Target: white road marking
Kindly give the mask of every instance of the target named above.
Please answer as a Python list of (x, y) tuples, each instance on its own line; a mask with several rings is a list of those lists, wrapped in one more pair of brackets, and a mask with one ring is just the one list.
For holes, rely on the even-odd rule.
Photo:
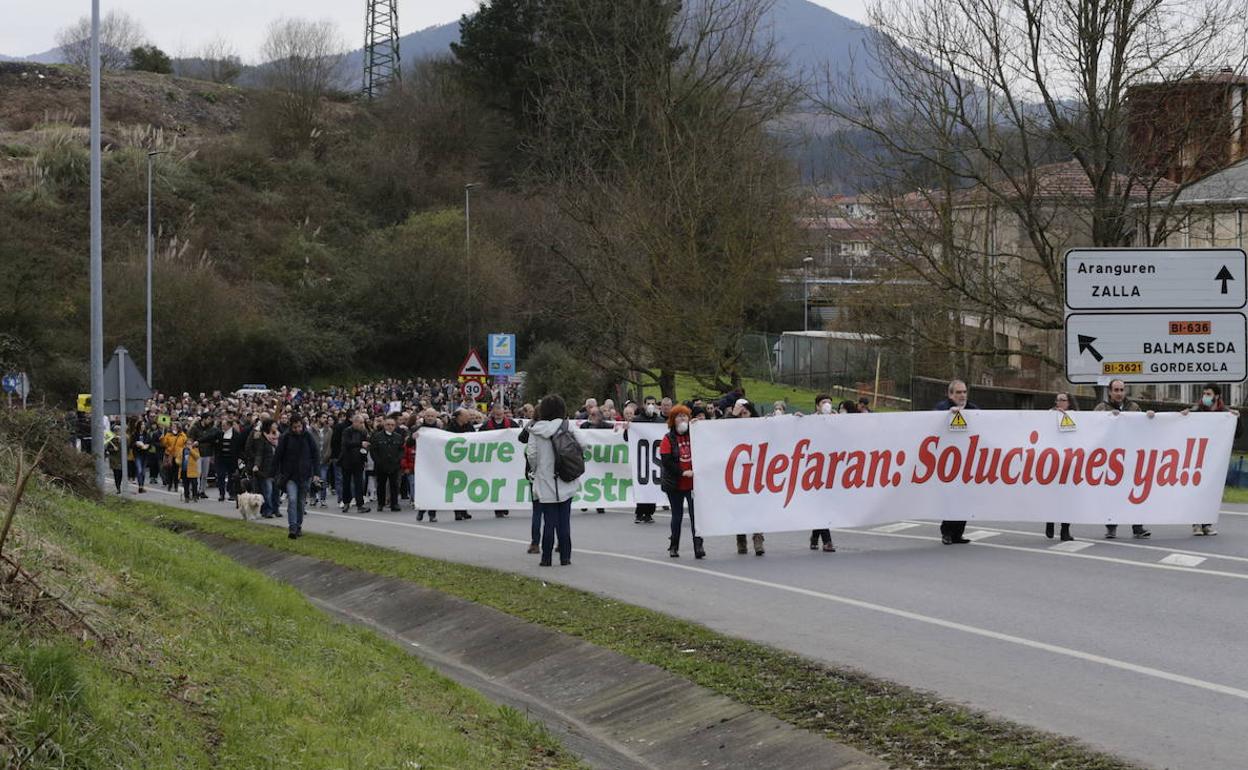
[(1179, 553), (1172, 553), (1159, 561), (1163, 564), (1192, 567), (1199, 565), (1207, 559), (1202, 557)]
[(920, 526), (918, 523), (903, 522), (899, 522), (871, 528), (871, 531), (877, 532), (890, 533), (897, 532)]
[[(1248, 557), (1201, 551), (1197, 551), (1132, 542), (1124, 542), (1120, 540), (1107, 540), (1099, 539), (1092, 542), (1100, 543), (1111, 546), (1158, 551), (1169, 553), (1184, 553), (1207, 558), (1248, 563)], [(1002, 533), (1014, 534), (1037, 538), (1044, 537), (1042, 533), (1038, 532), (1002, 528), (998, 527), (986, 527), (986, 529)], [(937, 523), (925, 521), (913, 521), (917, 525), (938, 526)]]
[(1091, 547), (1095, 544), (1089, 541), (1083, 541), (1075, 540), (1073, 541), (1065, 541), (1049, 546), (1048, 550), (1071, 553), (1075, 553)]
[(975, 542), (998, 536), (999, 532), (984, 530), (980, 529), (964, 534), (964, 538)]
[[(827, 601), (989, 639), (1075, 659), (1248, 701), (1248, 690), (1183, 675), (1054, 644), (1043, 642), (862, 600), (784, 584), (634, 555), (587, 549), (577, 549), (577, 553), (609, 557), (696, 573), (715, 578), (772, 589)], [(309, 511), (310, 515), (415, 529), (445, 535), (475, 538), (515, 544), (527, 544), (527, 540), (453, 530), (429, 524), (383, 520), (318, 511)], [(1017, 548), (1024, 551), (1035, 552), (1035, 549)], [(895, 534), (882, 536), (915, 537)], [(989, 548), (994, 544), (981, 544)]]
[[(1184, 572), (1192, 574), (1217, 577), (1224, 577), (1241, 580), (1248, 580), (1248, 573), (1236, 573), (1214, 570), (1193, 568), (1089, 554), (1055, 551), (1051, 548), (1035, 548), (997, 543), (980, 542), (970, 544), (979, 547), (1017, 551), (1025, 553), (1094, 560), (1115, 564), (1155, 569)], [(935, 537), (897, 533), (879, 533), (868, 531), (832, 527), (831, 531), (850, 535), (854, 534), (868, 536), (901, 538), (935, 542), (939, 539)]]
[(1242, 516), (1248, 516), (1248, 512), (1240, 511), (1220, 510), (1219, 513), (1223, 515)]

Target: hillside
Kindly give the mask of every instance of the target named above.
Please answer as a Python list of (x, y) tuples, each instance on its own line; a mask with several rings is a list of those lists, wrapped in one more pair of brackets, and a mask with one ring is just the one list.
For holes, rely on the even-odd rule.
[[(126, 502), (97, 503), (71, 496), (39, 479), (28, 487), (0, 566), (0, 742), (0, 767), (88, 769), (106, 768), (252, 769), (261, 767), (338, 768), (492, 767), (569, 770), (583, 766), (540, 727), (519, 714), (439, 675), (391, 641), (372, 632), (344, 625), (286, 586), (136, 515)], [(13, 478), (12, 446), (3, 445), (0, 472)], [(24, 565), (23, 573), (13, 574), (12, 564)]]
[[(398, 350), (416, 348), (401, 364), (414, 371), (462, 356), (462, 334), (421, 321), (473, 303), (459, 275), (440, 278), (441, 291), (426, 294), (420, 311), (398, 300), (434, 280), (432, 271), (463, 254), (462, 179), (472, 176), (471, 130), (436, 117), (414, 125), (384, 104), (370, 111), (348, 99), (331, 98), (319, 104), (317, 127), (303, 135), (286, 132), (282, 99), (235, 87), (148, 73), (109, 73), (103, 80), (105, 344), (143, 352), (147, 152), (155, 150), (155, 284), (154, 381), (164, 389), (232, 389), (245, 381), (296, 381), (309, 374), (376, 365), (393, 367)], [(0, 367), (31, 372), (36, 397), (66, 402), (85, 385), (88, 347), (88, 77), (66, 66), (0, 63), (0, 291)], [(488, 266), (498, 251), (482, 230), (477, 265)], [(482, 321), (498, 318), (509, 304), (495, 302), (479, 311)], [(462, 140), (454, 146), (432, 145), (449, 127)], [(395, 292), (379, 310), (379, 285)]]

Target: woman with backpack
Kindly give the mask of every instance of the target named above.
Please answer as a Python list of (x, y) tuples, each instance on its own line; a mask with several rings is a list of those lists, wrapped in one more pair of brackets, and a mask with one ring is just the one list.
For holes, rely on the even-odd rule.
[(529, 427), (529, 439), (524, 453), (533, 471), (532, 486), (544, 524), (541, 546), (541, 566), (551, 566), (554, 542), (557, 537), (561, 565), (569, 565), (571, 553), (570, 522), (572, 500), (580, 488), (580, 477), (584, 472), (584, 443), (578, 435), (578, 429), (568, 422), (566, 404), (560, 396), (552, 394), (543, 398), (539, 404), (537, 418)]
[(691, 409), (683, 404), (672, 408), (667, 419), (669, 431), (662, 440), (660, 450), (662, 472), (661, 488), (667, 494), (671, 510), (671, 537), (668, 551), (671, 558), (678, 558), (684, 510), (687, 503), (692, 541), (696, 560), (704, 558), (703, 541), (696, 533), (692, 492), (694, 483), (689, 429), (691, 417)]

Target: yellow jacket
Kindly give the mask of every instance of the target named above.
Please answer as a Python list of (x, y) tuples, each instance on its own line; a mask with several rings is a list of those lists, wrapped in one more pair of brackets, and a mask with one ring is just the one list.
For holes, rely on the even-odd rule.
[(188, 439), (186, 432), (180, 432), (176, 435), (170, 432), (166, 432), (160, 439), (162, 447), (164, 448), (166, 455), (174, 464), (180, 466), (182, 458), (182, 451)]
[(189, 453), (187, 466), (183, 470), (183, 478), (196, 479), (199, 477), (199, 466), (200, 452), (197, 446), (187, 448), (187, 452)]

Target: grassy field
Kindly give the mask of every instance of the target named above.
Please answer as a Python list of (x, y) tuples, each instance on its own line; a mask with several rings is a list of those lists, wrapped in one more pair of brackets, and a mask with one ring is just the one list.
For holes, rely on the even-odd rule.
[(154, 526), (134, 513), (58, 495), (39, 495), (18, 517), (18, 547), (7, 549), (81, 613), (92, 630), (49, 602), (23, 602), (16, 586), (0, 587), (0, 767), (49, 768), (257, 769), (572, 768), (580, 764), (526, 717), (439, 676), (394, 644), (371, 632), (335, 622), (292, 589), (237, 564), (190, 539)]
[(1084, 770), (1123, 770), (1134, 766), (1066, 739), (1001, 721), (928, 695), (851, 671), (830, 667), (775, 649), (715, 633), (704, 627), (597, 595), (509, 573), (419, 557), (387, 549), (318, 535), (288, 541), (283, 530), (159, 505), (131, 503), (125, 508), (154, 523), (172, 527), (190, 527), (419, 583), (579, 637), (665, 669), (798, 726), (854, 746), (903, 767), (962, 770), (1049, 770), (1060, 767)]
[[(769, 413), (774, 401), (785, 401), (791, 411), (814, 412), (814, 400), (819, 391), (748, 378), (744, 378), (742, 382), (746, 390), (747, 397), (756, 404), (765, 413)], [(683, 401), (698, 396), (709, 399), (718, 398), (721, 394), (701, 384), (692, 374), (678, 373), (676, 380), (676, 390), (678, 399)], [(854, 391), (847, 389), (839, 389), (828, 392), (837, 401), (845, 399), (857, 400), (858, 394)], [(660, 392), (657, 383), (642, 386), (643, 394), (659, 396)], [(879, 411), (888, 411), (891, 409), (881, 406)]]

